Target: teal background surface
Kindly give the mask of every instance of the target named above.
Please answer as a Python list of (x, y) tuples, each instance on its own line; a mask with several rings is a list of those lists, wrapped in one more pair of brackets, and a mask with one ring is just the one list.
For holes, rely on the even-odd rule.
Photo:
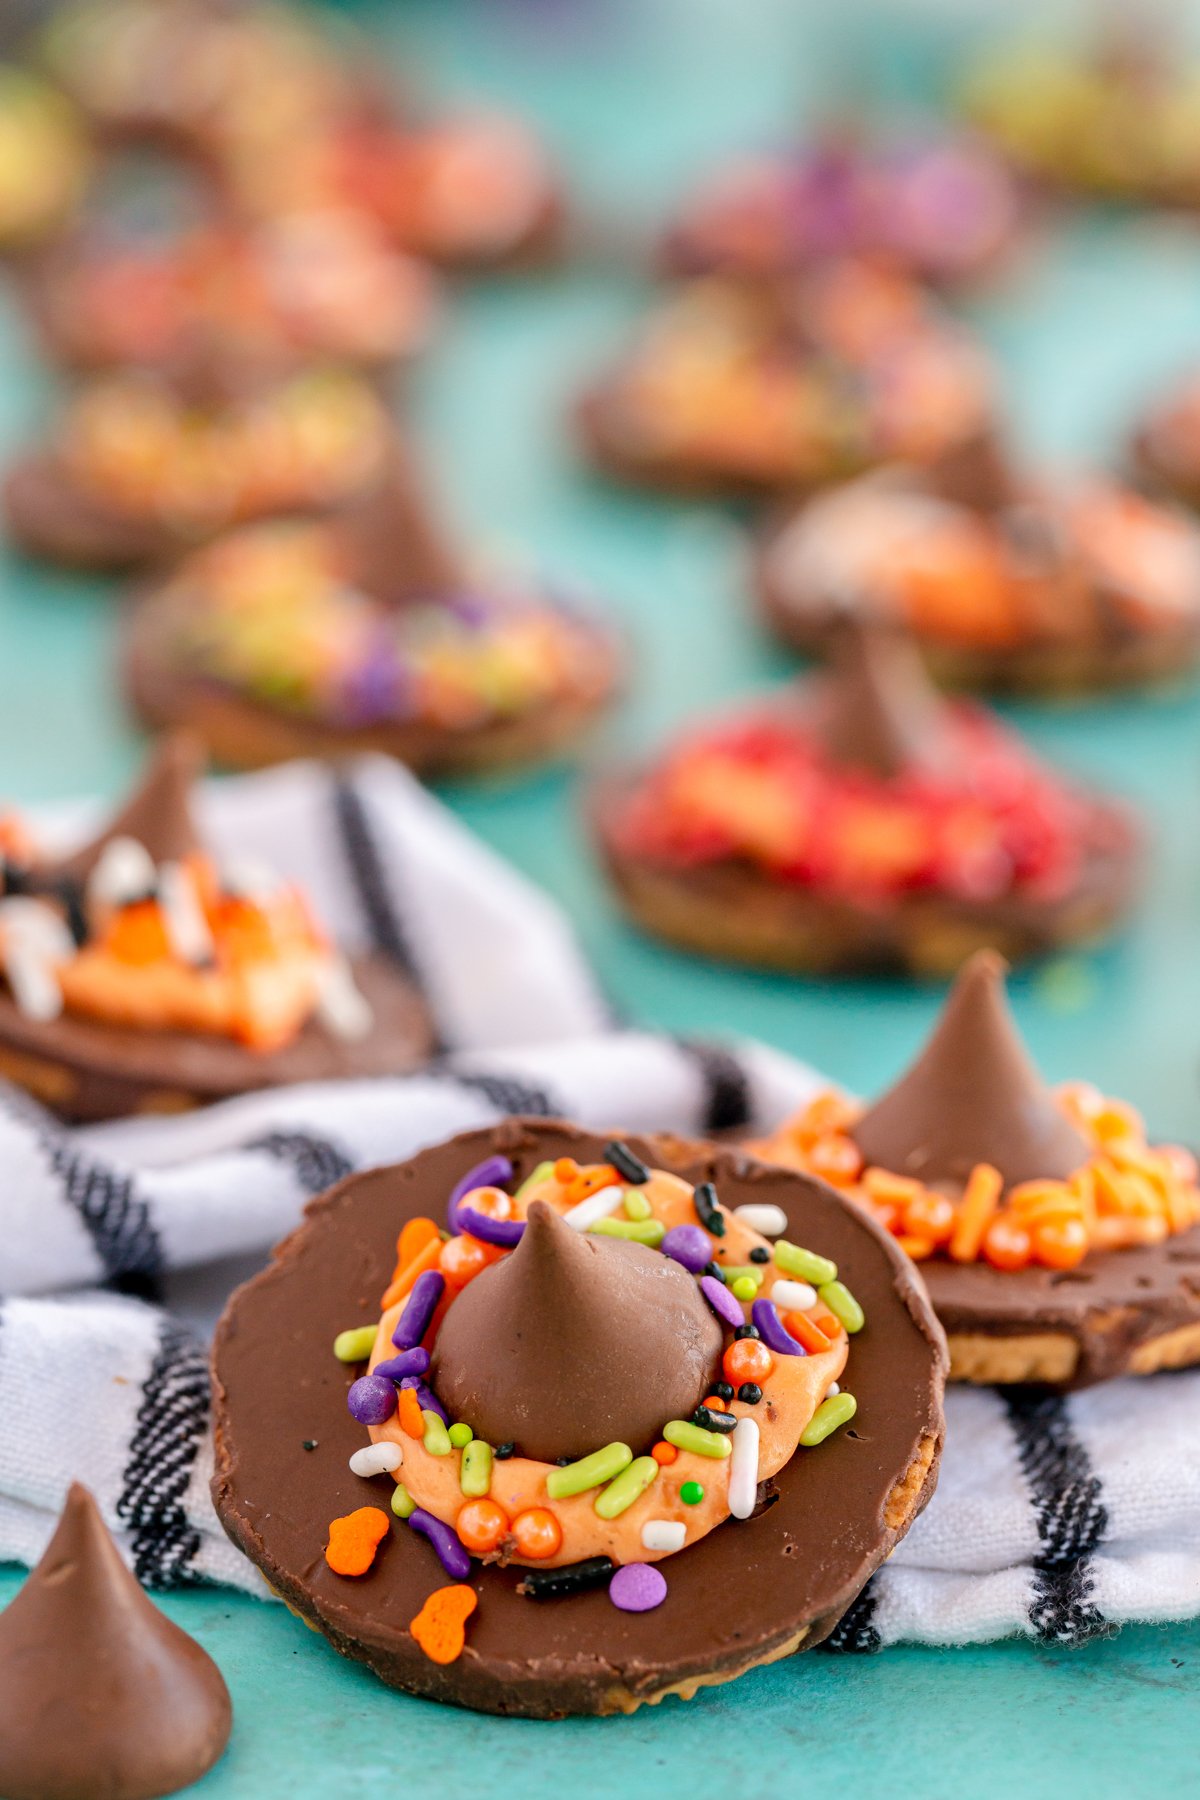
[[(411, 406), (451, 505), (464, 526), (571, 582), (583, 582), (627, 629), (634, 654), (630, 691), (596, 755), (649, 746), (682, 717), (787, 677), (790, 663), (758, 634), (745, 601), (743, 524), (734, 516), (622, 493), (590, 479), (575, 461), (563, 416), (572, 391), (620, 339), (650, 291), (636, 260), (649, 226), (693, 171), (728, 147), (762, 140), (836, 105), (867, 99), (892, 112), (924, 103), (943, 86), (960, 52), (1006, 14), (937, 0), (833, 6), (769, 0), (415, 0), (373, 11), (402, 64), (442, 96), (517, 104), (541, 121), (581, 196), (581, 257), (561, 276), (478, 286), (459, 295), (437, 353), (416, 378)], [(229, 1757), (197, 1791), (207, 1800), (278, 1795), (298, 1800), (375, 1790), (417, 1796), (660, 1795), (874, 1794), (909, 1787), (946, 1800), (1015, 1790), (1027, 1797), (1195, 1789), (1200, 1627), (1141, 1628), (1070, 1654), (1022, 1642), (958, 1651), (894, 1650), (874, 1659), (803, 1657), (698, 1699), (622, 1720), (545, 1725), (477, 1719), (387, 1693), (279, 1609), (213, 1592), (173, 1597), (165, 1606), (217, 1656), (233, 1687), (238, 1723)], [(1145, 904), (1129, 934), (1101, 954), (1023, 973), (1013, 984), (1019, 1019), (1049, 1076), (1085, 1075), (1141, 1106), (1158, 1134), (1197, 1140), (1200, 1066), (1200, 702), (1186, 692), (1082, 705), (1007, 709), (1047, 755), (1134, 798), (1148, 814), (1154, 853)], [(1136, 407), (1200, 353), (1200, 229), (1164, 218), (1087, 213), (1043, 230), (1001, 287), (967, 305), (1004, 365), (1014, 443), (1037, 456), (1117, 459)], [(677, 1030), (753, 1032), (865, 1092), (888, 1080), (924, 1035), (940, 995), (905, 983), (806, 983), (719, 969), (654, 946), (622, 925), (602, 890), (578, 821), (576, 778), (558, 771), (505, 787), (443, 789), (445, 798), (475, 830), (564, 903), (611, 994), (637, 1020)], [(140, 753), (112, 680), (117, 606), (107, 585), (68, 579), (0, 555), (0, 793), (22, 800), (120, 788)], [(0, 454), (21, 441), (49, 394), (11, 295), (0, 294)], [(0, 1602), (18, 1584), (0, 1573)]]

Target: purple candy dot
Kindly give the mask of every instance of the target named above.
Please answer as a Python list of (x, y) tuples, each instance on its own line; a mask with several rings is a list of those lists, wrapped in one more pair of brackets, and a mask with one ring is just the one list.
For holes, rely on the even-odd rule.
[(673, 1228), (666, 1233), (660, 1246), (662, 1253), (670, 1257), (692, 1273), (699, 1273), (712, 1259), (712, 1244), (708, 1234), (697, 1225), (683, 1224)]
[(713, 1276), (703, 1276), (698, 1286), (715, 1314), (725, 1323), (735, 1329), (745, 1323), (744, 1313), (740, 1304), (721, 1280)]
[(631, 1563), (618, 1568), (609, 1585), (609, 1598), (616, 1607), (625, 1612), (645, 1612), (659, 1606), (667, 1595), (667, 1581), (656, 1566), (643, 1563)]
[(396, 1410), (397, 1402), (396, 1390), (392, 1382), (377, 1374), (370, 1374), (360, 1378), (353, 1383), (347, 1394), (348, 1409), (357, 1422), (367, 1425), (378, 1425), (387, 1421)]

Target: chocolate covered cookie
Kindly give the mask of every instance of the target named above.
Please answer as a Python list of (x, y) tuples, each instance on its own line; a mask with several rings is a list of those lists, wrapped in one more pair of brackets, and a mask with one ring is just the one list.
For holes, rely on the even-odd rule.
[(891, 632), (846, 626), (834, 668), (728, 717), (691, 728), (647, 767), (602, 778), (592, 795), (591, 818), (606, 868), (624, 907), (642, 927), (687, 949), (768, 968), (830, 972), (882, 967), (931, 974), (951, 972), (974, 950), (989, 945), (1021, 958), (1101, 937), (1121, 920), (1136, 892), (1141, 835), (1124, 805), (1085, 790), (1041, 764), (1009, 728), (978, 706), (941, 699), (932, 689), (910, 644)]
[(406, 972), (381, 955), (348, 959), (329, 941), (300, 891), (265, 867), (224, 867), (205, 845), (194, 824), (188, 797), (197, 759), (194, 743), (177, 738), (162, 746), (134, 795), (97, 838), (67, 858), (48, 858), (11, 818), (0, 833), (0, 1072), (69, 1119), (94, 1120), (142, 1112), (174, 1112), (268, 1086), (402, 1072), (427, 1059), (434, 1030), (424, 1003)]
[(933, 1487), (941, 1441), (944, 1346), (917, 1277), (887, 1233), (824, 1185), (712, 1147), (665, 1139), (608, 1141), (557, 1121), (513, 1119), (334, 1187), (226, 1310), (214, 1344), (215, 1504), (226, 1528), (292, 1609), (393, 1686), (478, 1710), (538, 1717), (623, 1712), (707, 1687), (821, 1641), (916, 1515)]
[(865, 1108), (837, 1094), (820, 1095), (800, 1116), (754, 1148), (774, 1162), (822, 1174), (886, 1228), (919, 1264), (950, 1342), (952, 1380), (1082, 1387), (1119, 1375), (1150, 1373), (1200, 1362), (1200, 1190), (1193, 1156), (1177, 1146), (1150, 1146), (1138, 1114), (1083, 1082), (1050, 1091), (1025, 1053), (1004, 1002), (1002, 962), (985, 953), (966, 967), (925, 1050), (893, 1089)]

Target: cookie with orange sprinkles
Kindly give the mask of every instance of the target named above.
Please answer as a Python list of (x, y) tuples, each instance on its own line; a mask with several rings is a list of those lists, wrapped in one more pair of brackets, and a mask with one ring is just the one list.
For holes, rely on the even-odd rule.
[(514, 1118), (344, 1182), (316, 1201), (266, 1271), (233, 1296), (214, 1343), (215, 1503), (225, 1528), (291, 1608), (392, 1686), (477, 1710), (542, 1717), (623, 1712), (712, 1685), (820, 1642), (906, 1530), (933, 1490), (943, 1431), (944, 1343), (915, 1270), (891, 1235), (827, 1184), (728, 1150), (668, 1138), (609, 1140), (560, 1121)]
[(1081, 1081), (1051, 1091), (1031, 1064), (1005, 1004), (1001, 959), (984, 952), (963, 969), (929, 1044), (897, 1084), (867, 1108), (828, 1092), (754, 1150), (772, 1162), (819, 1174), (888, 1230), (919, 1265), (951, 1346), (951, 1379), (1077, 1388), (1125, 1374), (1145, 1374), (1200, 1362), (1200, 1190), (1195, 1159), (1183, 1147), (1150, 1145), (1137, 1113)]

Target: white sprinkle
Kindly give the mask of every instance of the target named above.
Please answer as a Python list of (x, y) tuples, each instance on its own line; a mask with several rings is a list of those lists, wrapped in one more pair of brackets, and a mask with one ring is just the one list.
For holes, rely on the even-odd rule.
[(838, 1383), (834, 1381), (829, 1384), (824, 1397), (827, 1399), (835, 1396), (841, 1391)]
[(280, 890), (281, 878), (265, 859), (243, 856), (231, 860), (221, 868), (221, 883), (225, 891), (234, 896), (261, 903), (268, 900)]
[(775, 1303), (781, 1312), (804, 1312), (815, 1305), (818, 1297), (816, 1291), (810, 1284), (800, 1281), (784, 1279), (777, 1281), (772, 1285), (769, 1296)]
[(317, 1008), (321, 1023), (335, 1036), (347, 1041), (360, 1041), (369, 1033), (374, 1023), (374, 1013), (369, 1003), (358, 988), (348, 961), (343, 957), (335, 956), (331, 960), (322, 979)]
[(585, 1231), (598, 1221), (612, 1214), (624, 1202), (624, 1187), (610, 1186), (600, 1190), (578, 1203), (563, 1216), (566, 1223), (578, 1231)]
[(202, 965), (213, 955), (213, 942), (190, 871), (176, 861), (163, 864), (159, 873), (159, 897), (171, 949), (185, 964)]
[(104, 847), (88, 879), (87, 894), (90, 904), (111, 907), (117, 907), (145, 896), (156, 888), (157, 872), (153, 859), (141, 843), (131, 837), (121, 836), (113, 839)]
[(55, 911), (43, 902), (23, 897), (13, 897), (0, 902), (0, 957), (17, 1006), (23, 1016), (47, 1022), (60, 1016), (63, 1006), (61, 987), (55, 971), (57, 965), (70, 959), (75, 947), (65, 923)]
[(663, 1520), (649, 1520), (643, 1526), (641, 1536), (642, 1546), (647, 1550), (663, 1552), (674, 1552), (682, 1549), (686, 1541), (687, 1527), (683, 1522)]
[(729, 1474), (728, 1503), (732, 1516), (741, 1520), (748, 1519), (753, 1513), (757, 1498), (760, 1434), (758, 1424), (752, 1417), (742, 1417), (733, 1432)]
[(735, 1208), (732, 1215), (749, 1228), (767, 1237), (779, 1237), (787, 1228), (787, 1217), (782, 1208), (773, 1204), (754, 1203), (741, 1205)]
[(357, 1476), (368, 1477), (384, 1473), (390, 1473), (400, 1466), (403, 1460), (403, 1453), (400, 1445), (390, 1440), (382, 1440), (359, 1449), (349, 1458), (349, 1469)]

